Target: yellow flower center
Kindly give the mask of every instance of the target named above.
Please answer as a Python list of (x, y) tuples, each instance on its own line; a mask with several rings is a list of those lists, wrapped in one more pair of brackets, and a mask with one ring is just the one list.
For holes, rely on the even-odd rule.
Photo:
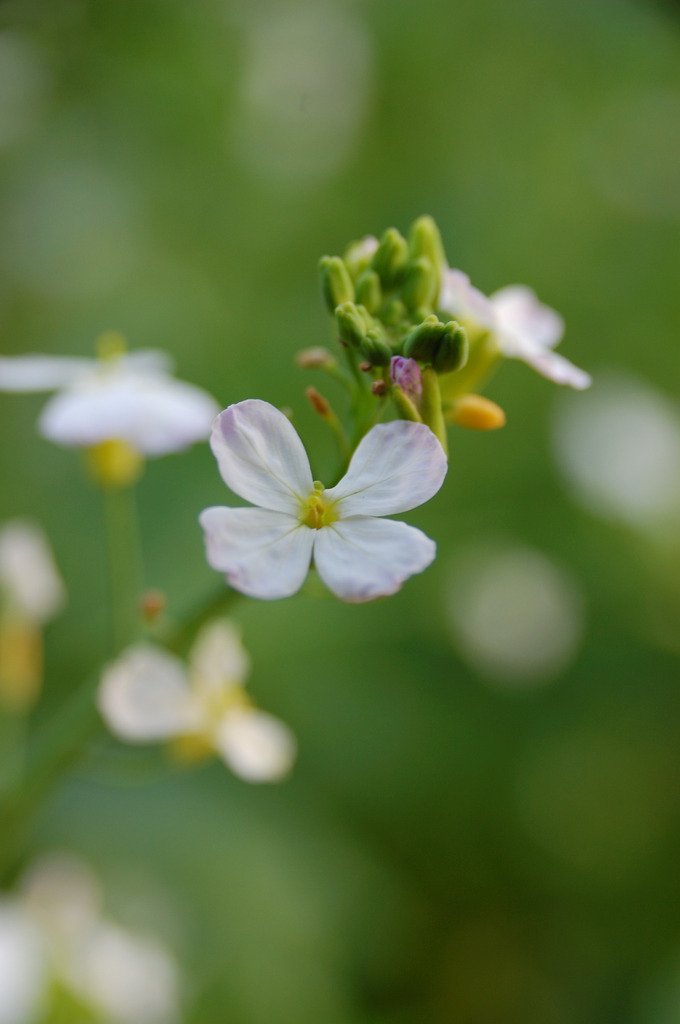
[(106, 331), (99, 336), (96, 343), (97, 353), (100, 360), (106, 362), (115, 362), (127, 352), (127, 346), (124, 336), (118, 332), (114, 331)]
[(131, 445), (127, 441), (118, 439), (110, 439), (93, 446), (87, 450), (88, 460), (88, 469), (95, 482), (104, 487), (113, 489), (131, 486), (138, 480), (144, 470), (144, 457)]
[(325, 489), (323, 484), (318, 481), (314, 481), (314, 489), (307, 501), (302, 507), (301, 522), (310, 528), (318, 530), (336, 521), (339, 517), (336, 511), (336, 502), (329, 501), (325, 496)]

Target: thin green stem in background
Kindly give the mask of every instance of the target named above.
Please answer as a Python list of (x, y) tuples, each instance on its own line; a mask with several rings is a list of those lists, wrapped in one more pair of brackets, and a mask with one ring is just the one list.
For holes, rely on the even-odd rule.
[(116, 653), (133, 640), (138, 632), (139, 614), (138, 602), (142, 591), (144, 575), (140, 535), (134, 488), (109, 489), (104, 492), (104, 507), (109, 565), (113, 648)]

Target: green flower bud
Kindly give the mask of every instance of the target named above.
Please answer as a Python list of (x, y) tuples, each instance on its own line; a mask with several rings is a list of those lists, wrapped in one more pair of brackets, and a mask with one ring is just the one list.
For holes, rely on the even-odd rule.
[(373, 236), (369, 235), (361, 239), (353, 242), (347, 247), (343, 256), (343, 260), (353, 280), (355, 280), (366, 270), (370, 268), (372, 258), (379, 245), (378, 239)]
[(367, 333), (360, 345), (360, 349), (361, 353), (368, 362), (375, 366), (388, 366), (394, 352), (378, 328), (371, 328)]
[(432, 263), (427, 257), (422, 256), (410, 262), (407, 267), (401, 292), (401, 296), (408, 309), (415, 310), (423, 307), (431, 309), (437, 297), (439, 285), (438, 276)]
[(366, 270), (359, 278), (356, 283), (356, 296), (357, 302), (362, 304), (370, 314), (376, 314), (382, 303), (382, 292), (379, 275), (374, 271), (370, 270)]
[(438, 374), (452, 372), (461, 368), (467, 360), (469, 347), (465, 330), (453, 320), (444, 324), (431, 317), (409, 332), (404, 343), (404, 357), (416, 359), (419, 363), (430, 364)]
[(422, 363), (432, 363), (435, 354), (444, 337), (445, 327), (435, 316), (431, 316), (420, 324), (410, 330), (406, 337), (403, 348), (403, 353), (405, 357), (414, 359)]
[(408, 320), (408, 312), (405, 305), (400, 299), (392, 298), (384, 303), (379, 313), (379, 319), (388, 326), (395, 327), (403, 323)]
[(366, 336), (366, 323), (360, 311), (354, 303), (348, 302), (338, 306), (335, 310), (335, 315), (338, 334), (341, 341), (349, 347), (359, 347)]
[(408, 259), (408, 245), (405, 239), (396, 228), (389, 228), (384, 233), (372, 260), (372, 267), (378, 274), (384, 286), (388, 289), (396, 287), (400, 281)]
[(429, 259), (439, 276), (446, 265), (446, 257), (440, 233), (435, 221), (431, 216), (422, 216), (412, 223), (409, 234), (409, 252), (411, 259), (415, 260), (422, 256)]
[(353, 285), (345, 264), (340, 257), (323, 256), (320, 261), (319, 266), (321, 287), (323, 296), (329, 310), (333, 314), (338, 305), (353, 302), (355, 297)]
[(467, 361), (469, 353), (469, 343), (465, 329), (455, 321), (451, 321), (446, 324), (446, 331), (441, 344), (437, 350), (436, 355), (432, 362), (432, 366), (438, 374), (449, 373), (461, 369)]

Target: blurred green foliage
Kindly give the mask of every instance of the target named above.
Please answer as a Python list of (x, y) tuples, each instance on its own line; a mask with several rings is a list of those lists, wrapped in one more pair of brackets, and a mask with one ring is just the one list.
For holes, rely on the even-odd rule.
[[(649, 551), (623, 530), (592, 519), (567, 497), (551, 459), (548, 434), (556, 389), (518, 363), (507, 363), (488, 391), (508, 412), (508, 427), (494, 435), (451, 434), (451, 471), (440, 496), (408, 518), (439, 542), (436, 565), (390, 600), (349, 608), (313, 590), (276, 604), (241, 603), (237, 613), (254, 660), (254, 698), (293, 726), (302, 751), (292, 780), (278, 788), (247, 787), (217, 763), (181, 774), (152, 751), (130, 751), (102, 737), (57, 791), (37, 821), (26, 856), (57, 846), (83, 852), (108, 881), (114, 915), (164, 932), (190, 976), (187, 1024), (422, 1024), (676, 1024), (680, 1019), (678, 658), (654, 644), (644, 617), (652, 588)], [(1, 351), (90, 354), (97, 333), (120, 329), (134, 347), (163, 347), (176, 357), (180, 376), (209, 388), (223, 404), (254, 396), (291, 408), (321, 480), (333, 464), (332, 440), (304, 402), (303, 385), (320, 381), (292, 365), (296, 349), (333, 340), (317, 287), (318, 256), (342, 252), (348, 240), (431, 212), (441, 227), (450, 260), (485, 290), (526, 281), (567, 319), (566, 355), (590, 371), (623, 365), (677, 396), (680, 247), (680, 30), (671, 10), (628, 0), (434, 0), (320, 4), (176, 0), (7, 0), (0, 5), (0, 57), (12, 73), (0, 107)], [(531, 545), (569, 569), (586, 597), (587, 636), (576, 660), (551, 684), (524, 692), (488, 684), (463, 663), (451, 642), (446, 605), (453, 559), (466, 545), (491, 535)], [(41, 397), (0, 396), (0, 518), (29, 514), (45, 524), (69, 588), (69, 608), (47, 633), (47, 687), (35, 721), (43, 722), (99, 663), (108, 642), (105, 550), (98, 495), (84, 480), (77, 454), (47, 445), (33, 429)], [(149, 584), (167, 589), (172, 613), (179, 616), (218, 580), (204, 563), (197, 513), (227, 498), (207, 445), (150, 464), (138, 490)], [(155, 892), (160, 910), (136, 896)]]

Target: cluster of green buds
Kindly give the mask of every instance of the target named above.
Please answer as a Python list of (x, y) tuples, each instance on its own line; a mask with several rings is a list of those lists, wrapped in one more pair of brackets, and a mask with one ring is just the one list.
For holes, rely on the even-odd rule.
[[(391, 407), (397, 417), (427, 424), (447, 450), (446, 419), (485, 429), (502, 425), (505, 419), (501, 409), (482, 398), (484, 416), (477, 407), (459, 416), (442, 397), (439, 378), (447, 374), (447, 380), (466, 365), (470, 348), (466, 328), (438, 306), (442, 279), (448, 265), (439, 229), (431, 216), (421, 216), (412, 223), (407, 239), (394, 227), (387, 229), (379, 240), (371, 236), (350, 244), (343, 256), (324, 256), (319, 263), (321, 290), (328, 310), (333, 317), (337, 339), (342, 350), (345, 366), (341, 366), (331, 352), (324, 349), (308, 349), (298, 354), (298, 365), (323, 369), (342, 380), (352, 391), (353, 432), (350, 440), (345, 436), (343, 444), (350, 453), (367, 430)], [(318, 413), (324, 408), (324, 417), (338, 433), (339, 423), (315, 389), (308, 389), (308, 395)]]

